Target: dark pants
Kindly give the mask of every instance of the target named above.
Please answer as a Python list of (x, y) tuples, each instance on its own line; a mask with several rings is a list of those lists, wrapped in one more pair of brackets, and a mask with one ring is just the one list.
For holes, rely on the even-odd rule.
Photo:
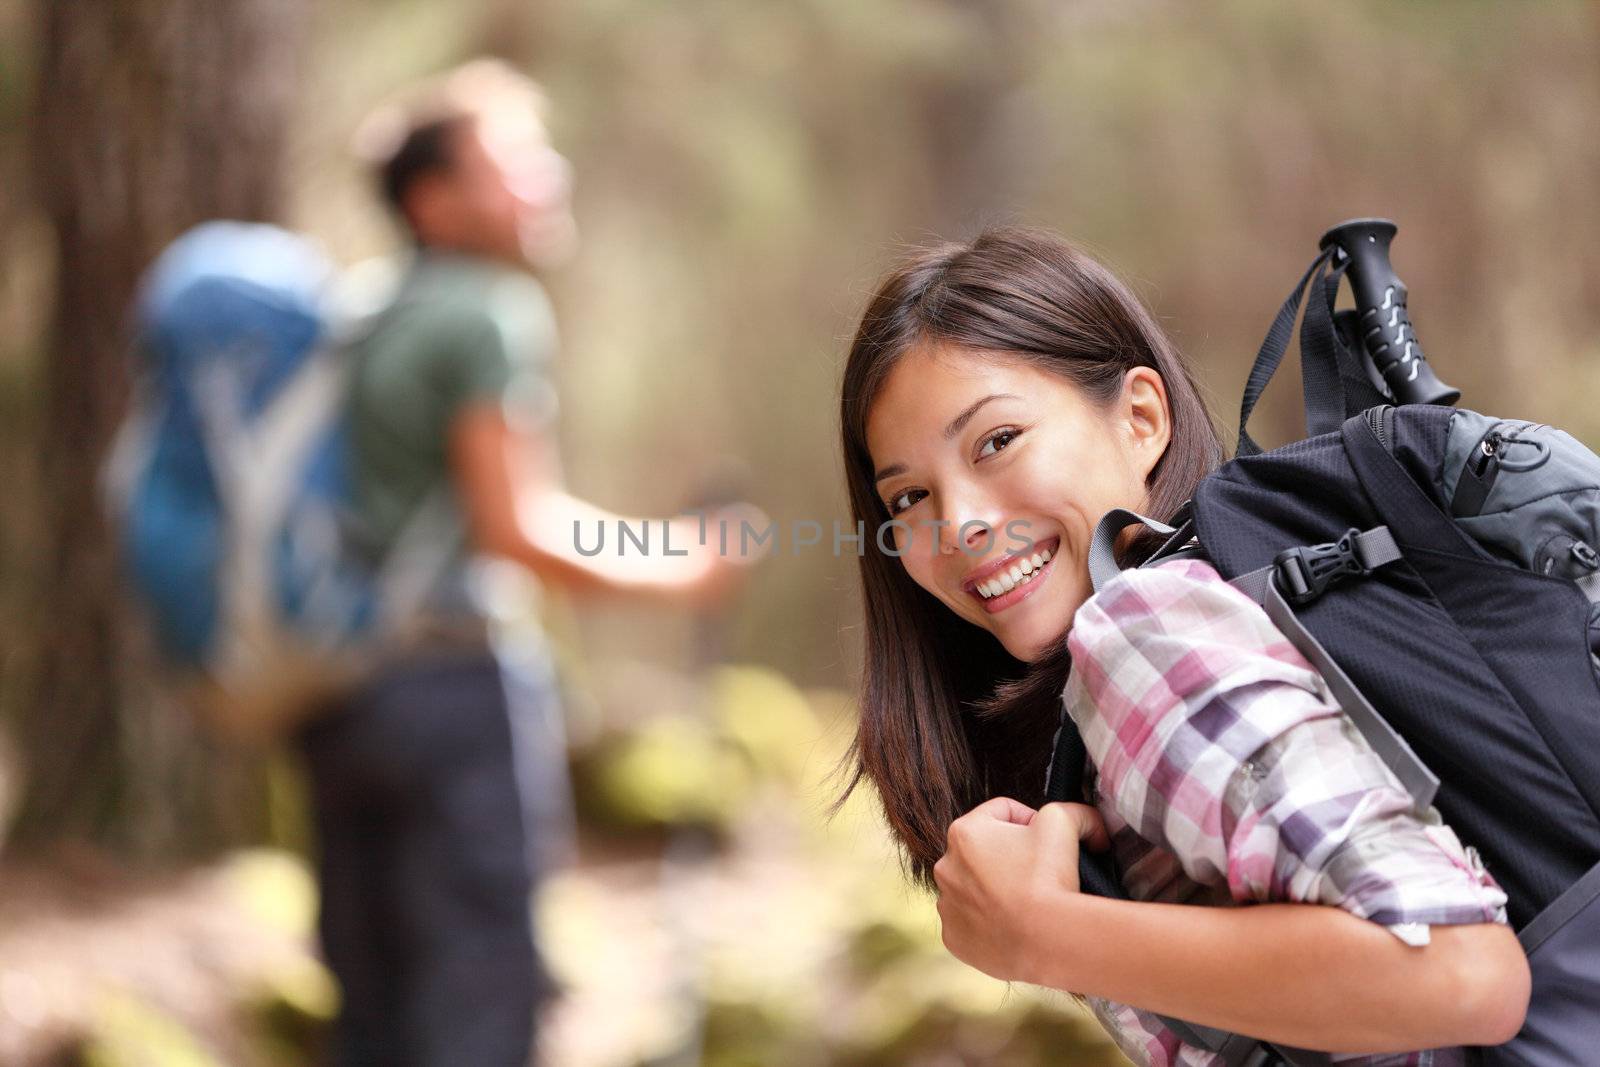
[(492, 657), (462, 654), (390, 669), (305, 730), (300, 739), (312, 783), (321, 897), (320, 932), (325, 956), (343, 991), (332, 1061), (338, 1067), (525, 1067), (532, 1050), (535, 1002), (547, 982), (533, 939), (530, 909), (532, 877), (504, 686)]

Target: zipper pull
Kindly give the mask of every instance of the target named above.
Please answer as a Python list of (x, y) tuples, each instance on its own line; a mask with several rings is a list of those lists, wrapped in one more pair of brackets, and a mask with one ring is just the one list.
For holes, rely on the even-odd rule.
[(1499, 454), (1504, 436), (1498, 423), (1483, 437), (1463, 468), (1451, 501), (1451, 513), (1455, 518), (1472, 517), (1480, 513), (1499, 473)]
[[(1499, 447), (1502, 441), (1502, 436), (1498, 430), (1493, 430), (1480, 442), (1477, 453), (1474, 457), (1474, 474), (1482, 479), (1486, 467), (1493, 463), (1498, 470), (1496, 459)], [(1490, 480), (1495, 476), (1491, 473)]]

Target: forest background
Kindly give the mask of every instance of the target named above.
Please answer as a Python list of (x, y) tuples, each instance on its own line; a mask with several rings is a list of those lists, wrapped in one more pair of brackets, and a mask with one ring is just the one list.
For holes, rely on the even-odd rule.
[[(223, 216), (274, 220), (315, 237), (344, 265), (395, 251), (399, 239), (348, 149), (353, 128), (372, 103), (398, 86), (476, 55), (501, 55), (545, 85), (555, 143), (574, 162), (581, 253), (548, 279), (560, 323), (561, 447), (573, 491), (628, 514), (672, 514), (736, 458), (749, 496), (777, 522), (848, 520), (837, 444), (836, 385), (852, 325), (874, 280), (903, 248), (1012, 221), (1049, 227), (1079, 241), (1130, 280), (1200, 369), (1220, 425), (1232, 433), (1244, 376), (1267, 324), (1328, 224), (1378, 214), (1401, 224), (1393, 253), (1425, 351), (1468, 407), (1555, 424), (1600, 444), (1600, 9), (1582, 0), (1318, 4), (1132, 0), (794, 0), (788, 3), (622, 0), (0, 0), (0, 826), (5, 846), (0, 926), (15, 935), (77, 885), (96, 930), (128, 929), (115, 903), (200, 892), (195, 914), (223, 905), (176, 872), (250, 869), (301, 902), (287, 926), (305, 940), (304, 815), (292, 762), (221, 747), (165, 696), (96, 497), (96, 475), (129, 393), (128, 308), (139, 274), (166, 242), (200, 219)], [(643, 930), (673, 928), (664, 846), (682, 826), (717, 826), (717, 861), (693, 868), (738, 902), (826, 855), (842, 870), (889, 859), (869, 809), (846, 844), (819, 826), (828, 758), (848, 733), (861, 638), (853, 556), (787, 551), (765, 564), (718, 635), (716, 664), (690, 620), (647, 610), (548, 604), (572, 693), (568, 715), (588, 851), (551, 925), (570, 931), (633, 891)], [(639, 1032), (607, 1043), (576, 1008), (562, 1038), (568, 1063), (635, 1063), (689, 1048), (706, 1062), (848, 1062), (870, 1054), (916, 1063), (918, 1018), (802, 1041), (812, 1017), (727, 988), (714, 967), (671, 979), (683, 959), (715, 958), (704, 930), (692, 949), (664, 934), (660, 988), (637, 991)], [(162, 1034), (219, 1063), (263, 1058), (233, 1011), (96, 964), (52, 978), (14, 961), (0, 975), (0, 1051), (86, 1057), (108, 1033)], [(931, 961), (926, 899), (888, 894), (880, 913), (845, 904), (816, 919), (785, 980), (802, 982), (909, 920), (901, 957)], [(1059, 1023), (1093, 1045), (1060, 1001), (1006, 1001), (986, 985), (936, 1007), (955, 1046), (980, 1063)], [(803, 846), (770, 854), (741, 837), (775, 779)], [(1298, 379), (1291, 366), (1259, 409), (1256, 438), (1276, 444), (1299, 435)], [(302, 989), (282, 1048), (311, 1049), (326, 1002)], [(737, 789), (709, 772), (685, 785), (673, 768), (716, 766), (731, 743), (745, 753)], [(574, 967), (574, 984), (606, 1004), (624, 995), (608, 976)], [(790, 726), (759, 737), (737, 725), (753, 701)], [(889, 972), (868, 967), (841, 985), (860, 994)], [(1007, 1026), (986, 1029), (990, 1002), (1011, 1004)], [(782, 951), (750, 934), (768, 963)]]

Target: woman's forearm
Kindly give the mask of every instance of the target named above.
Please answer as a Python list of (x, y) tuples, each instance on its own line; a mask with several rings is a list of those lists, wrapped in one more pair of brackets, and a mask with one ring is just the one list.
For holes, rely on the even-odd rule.
[(1025, 967), (1027, 980), (1051, 987), (1106, 998), (1157, 1013), (1297, 1047), (1338, 1052), (1390, 1052), (1457, 1045), (1498, 1044), (1515, 1035), (1525, 1014), (1529, 985), (1526, 960), (1509, 928), (1493, 924), (1433, 927), (1430, 945), (1409, 947), (1383, 927), (1331, 906), (1280, 904), (1219, 908), (1112, 900), (1065, 891), (1036, 910), (1037, 929)]

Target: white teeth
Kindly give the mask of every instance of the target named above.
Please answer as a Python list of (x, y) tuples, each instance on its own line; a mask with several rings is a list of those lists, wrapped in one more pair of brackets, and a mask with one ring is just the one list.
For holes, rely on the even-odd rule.
[(986, 599), (995, 597), (1031, 580), (1052, 556), (1047, 550), (1021, 560), (992, 578), (978, 582), (975, 587), (976, 591)]

